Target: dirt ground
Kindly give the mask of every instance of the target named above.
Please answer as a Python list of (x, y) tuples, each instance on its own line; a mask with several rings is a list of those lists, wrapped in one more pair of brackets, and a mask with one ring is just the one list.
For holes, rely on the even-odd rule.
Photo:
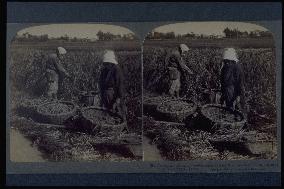
[(32, 146), (32, 142), (24, 137), (20, 132), (14, 129), (11, 129), (10, 136), (10, 160), (14, 162), (45, 162), (45, 161), (41, 155), (42, 155), (38, 150), (37, 148)]
[(162, 157), (159, 150), (155, 144), (151, 144), (151, 139), (147, 138), (149, 137), (144, 136), (143, 139), (143, 147), (144, 157), (144, 161), (160, 161), (164, 159)]

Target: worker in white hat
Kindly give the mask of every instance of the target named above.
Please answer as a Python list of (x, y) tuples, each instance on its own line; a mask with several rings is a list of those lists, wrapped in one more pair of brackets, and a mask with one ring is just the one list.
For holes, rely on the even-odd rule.
[(70, 77), (69, 73), (65, 70), (62, 64), (62, 62), (64, 58), (64, 56), (67, 52), (63, 47), (59, 47), (56, 49), (56, 53), (52, 53), (48, 55), (48, 58), (46, 64), (46, 72), (47, 84), (47, 88), (46, 93), (47, 97), (51, 98), (56, 100), (58, 96), (58, 91), (59, 89), (61, 93), (62, 92), (60, 88), (62, 88), (62, 81), (64, 76)]
[(188, 50), (189, 52), (189, 49), (187, 45), (185, 44), (180, 44), (179, 47), (179, 51), (181, 55), (187, 52)]
[[(239, 63), (238, 64), (239, 60), (236, 51), (234, 48), (227, 48), (224, 50), (223, 57), (223, 65), (221, 69), (221, 93), (222, 93), (220, 101), (222, 105), (225, 101), (226, 106), (231, 109), (238, 109), (242, 108), (244, 111), (244, 76), (243, 69)], [(240, 103), (242, 107), (238, 107), (238, 103)]]
[(100, 76), (99, 82), (99, 86), (101, 98), (101, 106), (102, 106), (110, 111), (111, 111), (118, 113), (126, 122), (126, 114), (125, 95), (124, 80), (123, 73), (119, 65), (115, 55), (114, 51), (110, 50), (106, 50), (104, 53), (103, 58), (103, 65)]

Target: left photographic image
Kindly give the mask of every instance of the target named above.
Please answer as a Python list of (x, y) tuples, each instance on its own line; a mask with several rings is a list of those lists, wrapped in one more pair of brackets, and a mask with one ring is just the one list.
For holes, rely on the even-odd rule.
[(142, 130), (141, 82), (142, 77), (141, 66), (141, 46), (138, 37), (129, 29), (119, 26), (107, 24), (44, 24), (25, 28), (17, 32), (10, 45), (8, 52), (9, 101), (10, 147), (10, 160), (14, 162), (86, 161), (142, 161), (142, 140), (141, 136)]

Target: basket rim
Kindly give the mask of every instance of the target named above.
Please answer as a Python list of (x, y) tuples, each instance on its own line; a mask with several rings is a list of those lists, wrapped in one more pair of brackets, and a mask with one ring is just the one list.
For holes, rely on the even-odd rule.
[(211, 91), (216, 92), (221, 92), (221, 89), (220, 88), (216, 88), (210, 89), (212, 88), (206, 88), (202, 87), (200, 88), (202, 91), (203, 92)]
[(89, 121), (92, 121), (90, 122), (94, 123), (94, 121), (89, 119), (85, 116), (84, 115), (84, 111), (88, 110), (89, 109), (94, 109), (107, 112), (111, 114), (116, 116), (117, 117), (121, 120), (121, 123), (117, 124), (110, 124), (104, 123), (104, 125), (111, 126), (119, 126), (124, 124), (127, 122), (118, 114), (110, 111), (105, 108), (100, 107), (96, 106), (87, 106), (89, 107), (85, 107), (81, 108), (80, 113), (81, 111), (82, 116)]
[[(157, 106), (157, 110), (163, 113), (171, 113), (186, 112), (194, 112), (197, 108), (197, 106), (195, 102), (190, 99), (174, 98), (176, 99), (169, 99), (158, 104)], [(182, 101), (189, 102), (193, 104), (193, 108), (191, 110), (187, 111), (179, 110), (181, 111), (164, 111), (160, 109), (162, 105), (163, 105), (168, 102), (170, 102), (171, 101)]]
[[(51, 116), (62, 116), (71, 114), (76, 111), (76, 106), (73, 102), (69, 101), (58, 101), (54, 102), (50, 102), (44, 103), (40, 105), (37, 106), (37, 111), (39, 114)], [(54, 103), (59, 103), (72, 105), (73, 107), (71, 111), (70, 109), (70, 111), (57, 114), (45, 113), (41, 112), (40, 109), (42, 107), (48, 104), (56, 104)]]
[(206, 104), (202, 106), (200, 110), (202, 115), (204, 116), (211, 121), (215, 122), (216, 123), (228, 124), (239, 123), (245, 123), (246, 121), (245, 117), (244, 116), (241, 112), (237, 110), (233, 110), (234, 113), (236, 113), (241, 116), (242, 120), (240, 121), (229, 122), (225, 121), (216, 121), (211, 119), (213, 118), (206, 116), (206, 113), (205, 115), (204, 110), (208, 107), (215, 107), (225, 109), (230, 111), (232, 111), (227, 108), (218, 104)]
[[(170, 100), (171, 97), (169, 96), (154, 96), (152, 97), (145, 97), (147, 98), (143, 97), (143, 104), (151, 105), (153, 104), (148, 101), (154, 99), (155, 99), (155, 98), (163, 100), (161, 99), (163, 99), (167, 100), (165, 101)], [(156, 103), (158, 104), (161, 102)]]

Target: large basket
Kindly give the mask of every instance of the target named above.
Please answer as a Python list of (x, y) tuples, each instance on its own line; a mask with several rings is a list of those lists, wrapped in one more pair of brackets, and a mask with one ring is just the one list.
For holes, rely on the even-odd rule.
[[(93, 106), (88, 107), (84, 108), (81, 110), (82, 116), (82, 124), (80, 129), (81, 129), (84, 131), (92, 134), (99, 133), (107, 135), (114, 134), (119, 134), (126, 126), (126, 122), (122, 117), (115, 113), (114, 113), (102, 108)], [(115, 124), (104, 123), (96, 120), (90, 119), (88, 115), (87, 117), (87, 112), (89, 111), (94, 111), (94, 113), (96, 112), (106, 114), (119, 120), (119, 123)]]
[[(57, 102), (51, 102), (43, 104), (37, 107), (37, 121), (44, 123), (54, 124), (58, 124), (59, 125), (64, 124), (65, 121), (72, 116), (74, 116), (76, 113), (77, 109), (74, 103), (67, 101), (59, 101)], [(43, 112), (42, 109), (43, 108), (48, 105), (53, 104), (59, 104), (57, 103), (66, 104), (72, 107), (70, 111), (57, 114), (47, 113)]]
[[(157, 107), (157, 111), (161, 120), (176, 122), (183, 122), (190, 116), (196, 112), (197, 106), (194, 102), (190, 100), (180, 99), (172, 99), (160, 103)], [(189, 104), (184, 106), (181, 110), (173, 111), (169, 111), (164, 109), (163, 107), (171, 103), (174, 103), (185, 102), (184, 104)], [(190, 106), (190, 108), (188, 107), (188, 106)]]
[(47, 102), (47, 99), (22, 99), (17, 107), (17, 113), (21, 116), (28, 117), (34, 119), (38, 118), (37, 117), (37, 107), (42, 104)]
[[(241, 112), (236, 110), (232, 110), (217, 104), (209, 104), (202, 106), (201, 110), (200, 110), (203, 121), (204, 126), (208, 126), (212, 129), (216, 130), (223, 129), (231, 130), (231, 129), (235, 130), (239, 130), (242, 129), (246, 122), (246, 120), (244, 116)], [(215, 113), (218, 111), (212, 111), (212, 114), (208, 113), (210, 109), (208, 108), (215, 108), (215, 110), (219, 110), (227, 113), (233, 116), (231, 117), (238, 118), (238, 120), (234, 120), (230, 121), (223, 119), (222, 118), (222, 114)], [(216, 114), (217, 116), (219, 118), (216, 118)]]
[(171, 98), (168, 96), (147, 96), (143, 98), (143, 112), (146, 114), (148, 114), (155, 117), (157, 114), (157, 106), (163, 101), (168, 100)]

